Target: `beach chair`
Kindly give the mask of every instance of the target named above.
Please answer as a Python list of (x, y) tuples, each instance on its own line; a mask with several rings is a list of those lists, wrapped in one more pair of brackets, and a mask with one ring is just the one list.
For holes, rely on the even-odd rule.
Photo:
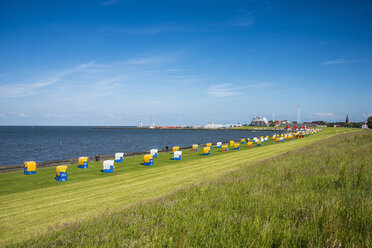
[(198, 151), (199, 150), (199, 146), (197, 144), (193, 144), (192, 149), (194, 151)]
[(228, 145), (223, 145), (222, 148), (222, 152), (228, 152)]
[(152, 166), (154, 162), (153, 161), (153, 156), (149, 154), (145, 155), (144, 156), (144, 165), (147, 166)]
[(158, 149), (151, 149), (150, 151), (150, 155), (154, 156), (153, 157), (153, 158), (157, 158), (158, 156)]
[(31, 175), (36, 174), (36, 162), (34, 161), (26, 161), (28, 162), (24, 162), (24, 175)]
[(82, 168), (84, 169), (88, 168), (88, 157), (79, 157), (78, 161), (79, 165), (78, 163), (78, 168)]
[(67, 181), (67, 167), (66, 165), (62, 165), (60, 166), (56, 166), (56, 180), (59, 181)]
[(115, 162), (123, 162), (124, 158), (124, 153), (116, 153), (115, 156)]
[(239, 143), (235, 143), (234, 146), (234, 150), (240, 150), (240, 144)]
[(210, 148), (208, 147), (204, 147), (203, 150), (203, 155), (210, 155), (211, 153), (210, 152)]
[(182, 151), (175, 151), (174, 154), (174, 158), (172, 159), (177, 160), (182, 160)]
[(105, 160), (103, 163), (103, 172), (106, 173), (113, 173), (114, 171), (114, 160)]

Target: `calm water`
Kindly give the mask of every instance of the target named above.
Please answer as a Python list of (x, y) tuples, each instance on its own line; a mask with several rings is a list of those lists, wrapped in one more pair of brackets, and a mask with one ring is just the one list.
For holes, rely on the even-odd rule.
[(5, 126), (0, 126), (0, 166), (21, 164), (25, 161), (32, 160), (38, 162), (76, 158), (81, 156), (109, 155), (118, 152), (139, 152), (148, 150), (152, 148), (164, 149), (167, 144), (169, 147), (176, 146), (190, 146), (195, 143), (203, 143), (225, 141), (232, 139), (248, 138), (273, 133), (273, 131), (258, 131), (254, 132), (250, 131), (216, 130), (172, 130), (130, 129), (93, 129), (89, 127), (43, 127), (19, 126), (15, 127)]

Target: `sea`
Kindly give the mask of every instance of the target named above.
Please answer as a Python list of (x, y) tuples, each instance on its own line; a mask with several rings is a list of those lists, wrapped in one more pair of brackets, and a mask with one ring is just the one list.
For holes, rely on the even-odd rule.
[(163, 149), (167, 146), (171, 149), (172, 146), (178, 146), (183, 147), (195, 144), (215, 143), (220, 141), (237, 140), (243, 138), (251, 138), (283, 132), (281, 131), (221, 130), (167, 130), (145, 129), (127, 128), (129, 129), (107, 129), (77, 126), (0, 126), (0, 166), (16, 165), (21, 164), (25, 161), (30, 161), (43, 162), (76, 158), (83, 156), (91, 157), (97, 155), (112, 155), (118, 152), (130, 153), (135, 152), (143, 152), (154, 148)]

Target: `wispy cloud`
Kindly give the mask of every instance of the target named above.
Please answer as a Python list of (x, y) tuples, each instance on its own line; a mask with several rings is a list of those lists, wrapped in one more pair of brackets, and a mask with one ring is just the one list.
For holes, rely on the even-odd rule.
[(128, 72), (130, 66), (136, 66), (137, 68), (143, 66), (159, 66), (176, 61), (178, 56), (175, 54), (165, 54), (165, 55), (141, 57), (137, 57), (108, 64), (98, 64), (95, 62), (87, 62), (68, 69), (61, 70), (51, 75), (47, 79), (33, 80), (26, 82), (18, 83), (18, 82), (0, 85), (0, 97), (5, 98), (13, 98), (37, 95), (43, 92), (43, 91), (51, 89), (51, 87), (63, 82), (68, 85), (79, 84), (87, 84), (85, 91), (92, 89), (97, 92), (101, 92), (99, 96), (102, 96), (113, 90), (122, 79), (133, 74), (134, 73)]
[(372, 113), (366, 113), (362, 115), (364, 118), (368, 118), (372, 116)]
[(131, 27), (121, 26), (114, 26), (104, 27), (97, 30), (97, 32), (107, 32), (112, 33), (110, 32), (127, 35), (144, 36), (148, 36), (157, 35), (165, 33), (172, 33), (177, 32), (188, 33), (192, 33), (216, 31), (216, 25), (209, 24), (205, 24), (199, 25), (201, 24), (185, 23), (157, 23), (147, 26), (139, 26), (135, 28)]
[(254, 20), (253, 13), (249, 11), (245, 11), (244, 15), (236, 17), (236, 18), (231, 21), (227, 21), (224, 23), (217, 23), (217, 25), (225, 26), (238, 27), (249, 27), (253, 25), (254, 25)]
[(251, 12), (241, 15), (237, 16), (227, 20), (223, 20), (219, 22), (191, 22), (187, 23), (183, 22), (174, 23), (172, 22), (158, 23), (154, 23), (150, 25), (146, 26), (146, 25), (139, 26), (135, 28), (126, 26), (109, 26), (103, 27), (97, 30), (97, 32), (112, 32), (127, 35), (156, 35), (164, 33), (177, 32), (190, 33), (213, 32), (218, 32), (233, 29), (243, 29), (247, 28), (255, 24), (254, 18)]
[(118, 114), (108, 113), (107, 113), (104, 115), (110, 119), (123, 119), (123, 116)]
[(159, 56), (141, 57), (134, 58), (130, 59), (129, 60), (124, 62), (125, 64), (140, 65), (150, 65), (169, 62), (174, 62), (176, 57), (174, 54), (169, 54), (167, 55)]
[(311, 43), (305, 44), (303, 44), (299, 46), (295, 47), (296, 48), (304, 49), (305, 48), (313, 48), (325, 46), (331, 44), (331, 42), (329, 41), (322, 41), (318, 42)]
[(262, 88), (266, 88), (274, 85), (274, 83), (268, 82), (261, 82), (263, 83), (259, 83), (249, 84), (245, 86), (248, 88), (255, 88), (257, 89)]
[(157, 24), (153, 26), (137, 27), (138, 28), (127, 27), (105, 27), (98, 30), (98, 32), (112, 32), (121, 34), (132, 35), (156, 35), (162, 33), (174, 31), (190, 31), (190, 29), (186, 29), (185, 27), (178, 25), (179, 26), (175, 26), (168, 24)]
[(39, 93), (39, 90), (43, 88), (51, 85), (56, 83), (59, 79), (60, 78), (55, 78), (57, 79), (52, 79), (48, 81), (42, 81), (34, 83), (26, 84), (19, 84), (1, 85), (0, 88), (0, 96), (6, 98), (18, 97), (22, 97), (34, 95)]
[(111, 118), (109, 119), (114, 119), (115, 117), (115, 115), (110, 113), (106, 113), (106, 117)]
[(316, 47), (323, 46), (331, 44), (331, 42), (327, 41), (321, 41), (323, 42), (319, 42), (313, 43), (308, 45), (307, 47)]
[(117, 3), (121, 1), (119, 0), (109, 0), (101, 2), (101, 5), (106, 6), (117, 4)]
[(317, 113), (313, 113), (309, 114), (312, 116), (319, 117), (325, 117), (323, 118), (328, 117), (335, 117), (335, 114), (331, 112), (324, 113), (320, 112), (315, 112)]
[(0, 113), (0, 118), (6, 118), (6, 115), (4, 113)]
[(102, 65), (99, 65), (94, 62), (88, 62), (68, 69), (62, 70), (49, 77), (48, 79), (43, 79), (35, 82), (23, 83), (15, 83), (0, 85), (0, 97), (9, 98), (23, 97), (35, 95), (39, 94), (42, 90), (59, 82), (59, 81), (67, 76), (77, 72), (97, 70), (97, 69), (102, 67)]
[(71, 118), (71, 115), (62, 114), (54, 113), (50, 114), (52, 113), (46, 113), (45, 112), (44, 117), (49, 118), (61, 118), (59, 119)]
[(322, 65), (326, 65), (324, 66), (331, 65), (348, 64), (360, 62), (362, 60), (360, 59), (355, 59), (351, 60), (343, 58), (336, 58), (338, 59), (329, 60), (322, 63), (320, 64)]
[(275, 85), (274, 83), (268, 82), (264, 82), (260, 83), (251, 83), (243, 85), (237, 86), (232, 85), (234, 84), (219, 84), (211, 85), (208, 89), (207, 91), (210, 96), (217, 97), (225, 97), (237, 95), (241, 94), (241, 92), (245, 91), (249, 91), (262, 89)]
[(12, 112), (13, 115), (19, 117), (26, 118), (24, 117), (29, 117), (32, 115), (23, 113)]
[(273, 11), (274, 8), (271, 2), (267, 1), (265, 3), (268, 10)]
[(239, 94), (239, 92), (238, 88), (234, 87), (230, 84), (217, 84), (215, 85), (211, 85), (208, 89), (208, 94), (212, 96), (213, 97), (225, 97), (237, 95)]

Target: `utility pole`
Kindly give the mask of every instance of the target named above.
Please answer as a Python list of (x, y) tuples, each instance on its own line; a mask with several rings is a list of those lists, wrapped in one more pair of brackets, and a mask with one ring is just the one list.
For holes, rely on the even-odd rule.
[(300, 124), (301, 120), (300, 119), (300, 105), (298, 105), (297, 119), (297, 123)]

